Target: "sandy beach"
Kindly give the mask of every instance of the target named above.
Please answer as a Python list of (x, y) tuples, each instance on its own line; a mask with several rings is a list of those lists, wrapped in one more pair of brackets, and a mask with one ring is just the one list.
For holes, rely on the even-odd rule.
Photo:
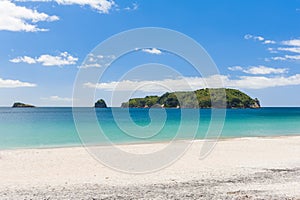
[[(40, 149), (0, 150), (0, 199), (300, 199), (300, 136), (283, 136), (285, 137), (240, 138), (220, 140), (209, 156), (204, 159), (199, 159), (199, 148), (204, 141), (195, 141), (186, 153), (172, 165), (153, 173), (137, 175), (119, 172), (105, 166), (96, 160), (82, 147)], [(121, 145), (124, 150), (140, 152), (163, 148), (164, 143)], [(96, 147), (100, 150), (107, 147)]]

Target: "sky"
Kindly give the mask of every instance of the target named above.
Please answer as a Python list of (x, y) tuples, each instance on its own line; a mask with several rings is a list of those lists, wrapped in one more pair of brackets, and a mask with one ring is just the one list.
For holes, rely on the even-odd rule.
[[(107, 67), (104, 75), (96, 85), (87, 80), (82, 87), (95, 91), (94, 101), (100, 98), (105, 99), (110, 106), (119, 106), (122, 101), (127, 100), (119, 94), (119, 99), (112, 101), (113, 93), (131, 91), (132, 97), (142, 97), (146, 95), (159, 95), (167, 91), (167, 87), (171, 85), (179, 91), (191, 89), (199, 89), (205, 87), (205, 81), (212, 82), (217, 78), (223, 81), (225, 87), (239, 89), (253, 97), (257, 97), (261, 102), (262, 106), (300, 106), (300, 0), (283, 1), (251, 0), (242, 1), (226, 0), (201, 0), (197, 1), (169, 0), (134, 1), (108, 0), (0, 0), (0, 106), (11, 106), (14, 102), (18, 101), (40, 106), (72, 106), (74, 86), (78, 73), (83, 70), (96, 70)], [(114, 35), (124, 31), (145, 27), (158, 27), (177, 31), (193, 39), (203, 47), (217, 66), (219, 74), (209, 77), (203, 77), (185, 60), (171, 53), (155, 47), (135, 50), (117, 59), (114, 55), (94, 55), (93, 52), (99, 44)], [(131, 69), (144, 64), (142, 71), (130, 74)], [(181, 81), (186, 81), (191, 84), (192, 88), (186, 88)], [(169, 68), (148, 64), (158, 63)], [(94, 61), (88, 64), (87, 60)]]

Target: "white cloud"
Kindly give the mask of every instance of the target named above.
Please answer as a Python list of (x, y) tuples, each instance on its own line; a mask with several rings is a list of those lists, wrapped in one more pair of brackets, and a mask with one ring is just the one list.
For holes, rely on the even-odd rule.
[(232, 67), (228, 67), (229, 70), (234, 71), (241, 71), (248, 74), (258, 75), (275, 74), (280, 74), (287, 73), (288, 71), (288, 69), (284, 68), (274, 68), (263, 66), (252, 66), (246, 69), (240, 66), (236, 66)]
[(32, 83), (24, 82), (17, 80), (4, 79), (0, 78), (0, 88), (12, 88), (27, 87), (36, 87), (37, 85)]
[(285, 46), (278, 47), (277, 50), (283, 52), (293, 53), (293, 55), (287, 55), (289, 54), (277, 56), (276, 57), (272, 57), (271, 60), (280, 61), (285, 61), (289, 60), (292, 61), (296, 61), (300, 60), (300, 39), (293, 39), (291, 40), (286, 40), (281, 42), (282, 46), (283, 45)]
[(252, 38), (253, 36), (249, 34), (246, 34), (244, 37), (244, 39), (248, 40)]
[(276, 44), (276, 42), (272, 40), (266, 40), (262, 43), (267, 44)]
[(274, 68), (262, 66), (253, 66), (245, 70), (243, 70), (245, 73), (257, 75), (258, 74), (264, 75), (265, 74), (279, 74), (286, 73), (289, 71), (285, 68)]
[(71, 98), (62, 97), (56, 96), (51, 96), (47, 98), (41, 98), (42, 100), (53, 101), (67, 102), (71, 102), (74, 100)]
[(30, 64), (40, 63), (44, 66), (55, 66), (74, 65), (78, 60), (78, 58), (74, 57), (67, 52), (62, 52), (64, 53), (61, 53), (57, 56), (47, 55), (49, 54), (42, 55), (36, 58), (28, 57), (29, 56), (18, 57), (10, 60), (10, 62), (16, 63), (20, 63), (22, 62)]
[(297, 46), (300, 47), (300, 39), (293, 39), (291, 40), (287, 40), (282, 42), (283, 45), (293, 46)]
[(243, 71), (243, 67), (239, 66), (231, 66), (233, 67), (228, 67), (229, 70), (234, 71)]
[(1, 0), (0, 3), (0, 30), (15, 31), (37, 32), (38, 31), (47, 31), (47, 29), (43, 29), (38, 27), (36, 23), (42, 21), (55, 21), (59, 19), (57, 16), (50, 16), (47, 14), (38, 12), (37, 10), (33, 10), (22, 6), (18, 6), (9, 0)]
[[(165, 92), (168, 90), (165, 88), (176, 88), (176, 91), (186, 91), (195, 90), (201, 88), (208, 87), (208, 86), (212, 88), (221, 86), (219, 84), (215, 84), (216, 80), (220, 80), (224, 83), (224, 87), (238, 88), (245, 89), (260, 89), (274, 87), (294, 85), (300, 85), (300, 73), (292, 76), (287, 77), (281, 76), (275, 77), (253, 76), (242, 76), (237, 79), (231, 79), (227, 76), (221, 75), (216, 75), (209, 77), (205, 78), (197, 77), (185, 77), (178, 79), (169, 79), (149, 81), (140, 81), (124, 80), (120, 82), (96, 83), (98, 84), (89, 83), (85, 83), (84, 87), (95, 88), (108, 91), (131, 91), (154, 92)], [(209, 83), (208, 85), (204, 83)]]
[(259, 41), (263, 43), (264, 44), (276, 44), (276, 42), (272, 40), (266, 39), (265, 38), (261, 36), (257, 36), (249, 34), (246, 34), (244, 37), (244, 39), (249, 40), (251, 39), (255, 41)]
[(150, 48), (148, 49), (142, 49), (142, 51), (150, 54), (154, 54), (159, 55), (163, 53), (158, 49), (156, 48)]
[(26, 63), (31, 64), (35, 64), (36, 62), (37, 61), (33, 58), (26, 56), (21, 57), (15, 58), (10, 60), (10, 62), (17, 63), (23, 62)]
[(94, 9), (100, 13), (104, 13), (106, 14), (116, 5), (114, 1), (110, 0), (17, 0), (20, 2), (55, 2), (60, 5), (74, 5), (85, 6), (89, 6), (93, 9)]
[(56, 66), (71, 65), (76, 64), (76, 63), (78, 60), (78, 58), (74, 57), (68, 53), (66, 52), (64, 52), (59, 55), (60, 56), (45, 55), (41, 55), (37, 60), (37, 62), (42, 63), (42, 65), (47, 66)]
[(285, 58), (291, 60), (300, 60), (300, 55), (285, 55)]
[(297, 74), (292, 76), (286, 77), (282, 76), (274, 77), (254, 76), (242, 76), (235, 80), (231, 80), (227, 79), (225, 82), (226, 87), (232, 87), (248, 89), (260, 89), (274, 87), (285, 86), (296, 85), (300, 85), (300, 74)]
[(254, 36), (253, 38), (256, 40), (260, 41), (264, 41), (264, 38), (260, 36)]
[(132, 7), (133, 5), (132, 10), (136, 10), (140, 7), (139, 6), (137, 3), (133, 3)]
[(295, 53), (300, 53), (300, 47), (279, 47), (278, 50), (281, 51), (285, 51)]
[[(279, 45), (275, 48), (276, 47), (271, 48), (267, 48), (267, 50), (271, 53), (277, 53), (280, 55), (269, 58), (265, 58), (265, 61), (272, 61), (270, 60), (279, 61), (299, 61), (300, 59), (300, 39), (292, 39), (290, 40), (285, 40), (278, 43)], [(255, 40), (262, 41), (263, 44), (277, 44), (276, 42), (272, 40), (268, 40), (260, 36), (255, 36), (248, 34), (243, 37), (248, 40), (251, 39)], [(291, 55), (290, 55), (286, 53), (291, 53)], [(284, 55), (283, 53), (284, 51)]]
[[(270, 58), (275, 61), (284, 61), (288, 59), (286, 58), (281, 56), (278, 56)], [(271, 60), (267, 58), (266, 61), (270, 61)]]
[(282, 56), (273, 57), (270, 59), (277, 61), (284, 61), (289, 60), (296, 61), (300, 60), (300, 55), (286, 55)]
[(131, 11), (137, 10), (139, 6), (138, 5), (137, 3), (133, 3), (131, 7), (129, 6), (124, 8), (124, 10)]
[(50, 2), (54, 0), (52, 0), (13, 0), (16, 2)]
[(120, 82), (115, 81), (107, 83), (99, 83), (95, 84), (91, 83), (85, 83), (84, 85), (85, 87), (94, 88), (100, 89), (108, 91), (129, 91), (134, 90), (132, 91), (155, 92), (162, 92), (167, 91), (167, 88), (172, 88), (178, 91), (188, 90), (192, 90), (197, 89), (201, 87), (205, 87), (207, 82), (210, 87), (221, 87), (220, 82), (223, 78), (217, 75), (216, 75), (208, 78), (190, 77), (185, 78), (185, 77), (177, 79), (168, 79), (149, 81), (124, 80)]
[(114, 1), (104, 0), (55, 0), (58, 4), (67, 5), (71, 5), (76, 4), (82, 6), (89, 6), (94, 9), (101, 13), (109, 13), (110, 9), (115, 5), (115, 2)]
[(244, 39), (248, 40), (251, 39), (260, 41), (264, 41), (265, 40), (264, 37), (260, 36), (255, 36), (250, 34), (246, 34), (244, 37)]
[(99, 55), (89, 54), (83, 65), (82, 65), (77, 68), (83, 69), (90, 68), (94, 68), (105, 67), (109, 66), (116, 57), (115, 55)]
[(278, 51), (274, 48), (268, 48), (267, 50), (271, 53), (278, 53)]
[(80, 69), (94, 68), (98, 68), (102, 66), (101, 65), (97, 63), (93, 63), (95, 64), (85, 64), (78, 67)]

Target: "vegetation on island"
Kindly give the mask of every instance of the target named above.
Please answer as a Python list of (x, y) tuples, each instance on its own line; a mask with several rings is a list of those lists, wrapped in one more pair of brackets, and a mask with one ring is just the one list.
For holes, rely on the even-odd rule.
[(102, 99), (99, 99), (95, 104), (95, 106), (93, 107), (98, 108), (107, 108), (106, 102)]
[(12, 107), (15, 108), (34, 108), (35, 106), (27, 104), (21, 103), (22, 102), (17, 102), (15, 103), (14, 103)]
[(200, 89), (195, 91), (187, 92), (178, 92), (166, 93), (161, 96), (147, 96), (144, 98), (135, 98), (131, 99), (127, 102), (122, 103), (121, 107), (140, 108), (156, 107), (175, 108), (226, 108), (260, 108), (260, 101), (256, 98), (254, 99), (242, 92), (238, 90), (234, 89)]

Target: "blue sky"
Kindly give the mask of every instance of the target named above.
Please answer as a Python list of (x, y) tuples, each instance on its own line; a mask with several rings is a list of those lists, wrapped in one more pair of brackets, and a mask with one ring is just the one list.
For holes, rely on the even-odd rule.
[[(204, 47), (216, 64), (220, 72), (219, 77), (223, 80), (226, 87), (237, 88), (261, 100), (263, 106), (300, 106), (300, 0), (282, 1), (234, 1), (228, 0), (184, 1), (158, 0), (144, 1), (72, 0), (1, 0), (0, 8), (0, 106), (11, 106), (13, 102), (20, 101), (40, 106), (72, 106), (72, 99), (73, 85), (78, 71), (87, 55), (101, 42), (113, 35), (133, 28), (152, 27), (161, 27), (178, 31), (192, 38)], [(164, 84), (171, 79), (167, 71), (160, 76), (145, 74), (137, 80), (119, 81), (121, 76), (135, 66), (147, 63), (161, 63), (169, 66), (180, 72), (182, 77), (190, 81), (201, 82), (201, 78), (188, 63), (169, 53), (153, 48), (134, 52), (116, 61), (109, 69), (105, 77), (97, 86), (96, 98), (103, 98), (110, 103), (111, 91), (115, 83), (126, 84), (126, 88), (131, 89), (131, 85), (142, 84), (151, 80)], [(160, 94), (165, 91), (159, 89), (155, 92), (146, 89), (135, 92), (136, 97), (148, 94)], [(100, 67), (107, 58), (101, 56), (98, 65), (93, 67)], [(180, 84), (180, 80), (174, 78), (172, 85)], [(179, 86), (178, 90), (185, 90)]]

